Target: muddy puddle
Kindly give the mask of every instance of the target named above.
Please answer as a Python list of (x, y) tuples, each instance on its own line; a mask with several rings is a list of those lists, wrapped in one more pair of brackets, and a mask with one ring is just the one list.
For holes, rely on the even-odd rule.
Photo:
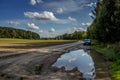
[(69, 71), (75, 69), (73, 68), (77, 68), (78, 71), (82, 73), (82, 75), (83, 79), (88, 80), (94, 80), (94, 79), (96, 75), (95, 74), (95, 70), (94, 63), (90, 55), (89, 56), (90, 51), (89, 50), (85, 50), (81, 49), (80, 50), (72, 51), (68, 53), (66, 53), (60, 56), (57, 60), (52, 66), (53, 67), (61, 68), (64, 67), (66, 71)]

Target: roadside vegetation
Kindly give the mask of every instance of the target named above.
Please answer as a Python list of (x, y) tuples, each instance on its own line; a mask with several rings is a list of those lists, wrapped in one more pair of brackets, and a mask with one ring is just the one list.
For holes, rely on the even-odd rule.
[(102, 54), (105, 58), (107, 60), (110, 62), (110, 70), (111, 76), (113, 80), (120, 80), (120, 25), (119, 27), (120, 23), (120, 1), (118, 0), (98, 0), (96, 7), (95, 6), (93, 12), (92, 10), (93, 16), (90, 16), (94, 19), (92, 24), (91, 25), (88, 29), (87, 32), (87, 36), (92, 39), (97, 41), (93, 41), (93, 48), (101, 53), (102, 53)]
[(92, 39), (98, 40), (99, 42), (108, 43), (115, 43), (120, 41), (120, 25), (119, 27), (120, 23), (120, 1), (118, 0), (98, 0), (97, 5), (97, 6), (93, 11), (92, 10), (93, 16), (91, 16), (94, 20), (90, 27), (88, 28), (87, 33), (88, 37)]
[(94, 49), (99, 52), (103, 57), (104, 55), (105, 60), (109, 63), (108, 66), (109, 64), (110, 73), (113, 80), (120, 80), (120, 43), (108, 44), (104, 44), (97, 41), (93, 41), (92, 45), (93, 43), (93, 49)]

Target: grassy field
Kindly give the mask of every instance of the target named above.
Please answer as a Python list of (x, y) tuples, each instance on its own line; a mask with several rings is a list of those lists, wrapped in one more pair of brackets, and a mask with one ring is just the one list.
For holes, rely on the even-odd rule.
[(0, 52), (11, 52), (22, 51), (23, 50), (36, 48), (45, 47), (51, 46), (64, 44), (69, 43), (75, 42), (75, 40), (37, 40), (23, 39), (12, 39), (4, 38), (0, 38)]
[(31, 43), (29, 44), (34, 43), (55, 43), (68, 42), (75, 42), (75, 40), (37, 40), (23, 39), (14, 39), (4, 38), (0, 38), (0, 44), (21, 44), (19, 43), (23, 44), (27, 44)]

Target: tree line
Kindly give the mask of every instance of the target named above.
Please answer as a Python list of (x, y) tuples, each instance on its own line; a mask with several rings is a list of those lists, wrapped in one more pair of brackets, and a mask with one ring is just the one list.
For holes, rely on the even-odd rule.
[(21, 29), (17, 29), (9, 27), (4, 27), (0, 26), (0, 38), (12, 38), (25, 39), (40, 39), (40, 38), (39, 34), (35, 33), (35, 32), (23, 30)]
[(97, 4), (96, 6), (98, 7), (94, 8), (94, 10), (92, 12), (94, 16), (91, 16), (94, 20), (90, 27), (87, 30), (87, 34), (89, 38), (95, 39), (101, 42), (107, 43), (111, 43), (118, 42), (120, 41), (120, 1), (118, 0), (98, 0)]
[(78, 40), (86, 38), (86, 32), (84, 31), (75, 31), (75, 32), (70, 34), (66, 33), (62, 35), (60, 35), (54, 38), (57, 39), (70, 40)]

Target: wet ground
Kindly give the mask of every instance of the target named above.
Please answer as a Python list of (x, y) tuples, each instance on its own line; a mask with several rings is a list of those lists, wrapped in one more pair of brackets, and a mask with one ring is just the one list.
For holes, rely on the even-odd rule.
[[(51, 46), (47, 47), (43, 47), (35, 49), (35, 48), (21, 51), (17, 51), (13, 53), (4, 53), (3, 50), (0, 54), (0, 80), (86, 80), (92, 76), (93, 79), (94, 77), (94, 71), (96, 71), (96, 75), (95, 80), (110, 80), (110, 79), (106, 63), (103, 58), (94, 52), (91, 53), (87, 50), (86, 52), (86, 49), (89, 49), (92, 47), (88, 46), (83, 46), (80, 41), (75, 43), (71, 43), (62, 45)], [(95, 64), (95, 68), (94, 70), (94, 65), (93, 61), (96, 63)], [(85, 51), (83, 50), (84, 48), (85, 50)], [(90, 56), (91, 54), (92, 58)], [(93, 60), (91, 59), (93, 58)]]
[(94, 80), (95, 76), (96, 76), (95, 71), (94, 63), (90, 55), (89, 56), (90, 51), (88, 50), (80, 49), (78, 50), (72, 51), (68, 53), (66, 53), (60, 56), (60, 58), (58, 58), (56, 62), (51, 66), (59, 68), (65, 68), (65, 71), (70, 71), (76, 68), (81, 74), (82, 72), (82, 75), (83, 79), (88, 80)]
[[(80, 73), (78, 71), (74, 70), (70, 72), (68, 72), (61, 70), (57, 70), (51, 67), (51, 66), (57, 59), (60, 55), (71, 50), (79, 49), (78, 48), (78, 46), (76, 46), (81, 44), (81, 42), (75, 42), (77, 43), (72, 43), (61, 45), (52, 46), (39, 48), (35, 49), (35, 48), (27, 50), (19, 51), (17, 51), (13, 53), (4, 53), (3, 50), (0, 54), (0, 80), (31, 80), (74, 80), (72, 79), (77, 80), (81, 78)], [(80, 49), (80, 46), (79, 47)]]

